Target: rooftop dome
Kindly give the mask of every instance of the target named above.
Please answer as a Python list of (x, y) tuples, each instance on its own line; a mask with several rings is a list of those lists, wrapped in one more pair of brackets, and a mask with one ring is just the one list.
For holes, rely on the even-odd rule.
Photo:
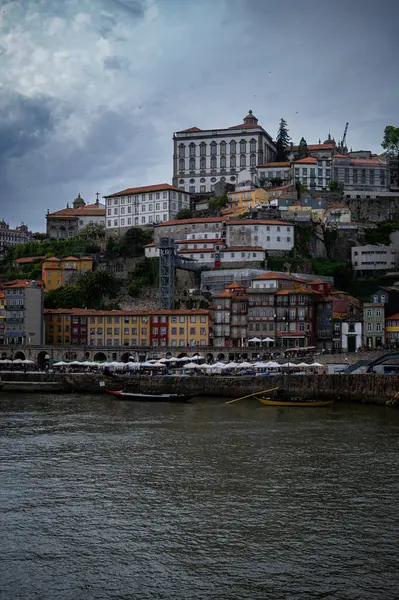
[(257, 125), (258, 121), (258, 119), (253, 115), (252, 110), (249, 110), (247, 115), (244, 117), (243, 122), (248, 125)]

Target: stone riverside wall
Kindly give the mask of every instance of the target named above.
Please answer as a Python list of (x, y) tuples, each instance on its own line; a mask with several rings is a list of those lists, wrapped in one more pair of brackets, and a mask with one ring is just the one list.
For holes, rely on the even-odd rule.
[[(399, 375), (389, 375), (367, 374), (351, 375), (335, 374), (333, 375), (283, 375), (268, 377), (227, 377), (217, 376), (165, 377), (141, 377), (140, 388), (142, 392), (154, 392), (175, 393), (191, 391), (201, 396), (233, 398), (274, 387), (279, 387), (294, 394), (304, 394), (322, 398), (331, 398), (347, 401), (395, 406), (399, 406)], [(79, 374), (57, 374), (51, 375), (36, 373), (1, 373), (1, 379), (4, 386), (3, 392), (78, 393), (104, 393), (104, 387), (100, 387), (100, 381), (104, 381), (109, 389), (116, 390), (122, 389), (127, 378), (121, 377), (105, 378), (101, 375)], [(135, 390), (138, 382), (136, 378), (130, 376), (129, 383)]]

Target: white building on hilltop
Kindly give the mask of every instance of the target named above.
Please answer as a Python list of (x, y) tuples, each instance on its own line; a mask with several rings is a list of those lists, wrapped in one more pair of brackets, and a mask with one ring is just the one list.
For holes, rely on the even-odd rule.
[(258, 119), (254, 116), (250, 110), (244, 119), (242, 124), (223, 129), (203, 130), (196, 127), (176, 132), (173, 137), (174, 148), (173, 157), (173, 185), (190, 193), (200, 193), (213, 192), (216, 182), (220, 181), (235, 184), (240, 171), (248, 167), (255, 172), (256, 165), (270, 162), (274, 159), (276, 151), (272, 138), (258, 123)]
[(141, 227), (156, 224), (174, 219), (180, 210), (190, 208), (190, 198), (188, 194), (177, 188), (165, 183), (149, 186), (130, 188), (121, 191), (108, 196), (104, 196), (106, 204), (106, 228), (109, 233), (119, 233), (132, 227)]

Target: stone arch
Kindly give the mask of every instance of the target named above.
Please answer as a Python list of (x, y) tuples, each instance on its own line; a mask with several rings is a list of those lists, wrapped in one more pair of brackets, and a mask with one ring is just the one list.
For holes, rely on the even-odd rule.
[(60, 226), (58, 232), (58, 238), (61, 239), (66, 239), (67, 237), (67, 232), (65, 227), (64, 226)]
[(85, 360), (89, 360), (90, 358), (90, 352), (88, 351), (86, 351), (84, 355)]
[(217, 356), (217, 360), (220, 361), (218, 360), (223, 360), (225, 359), (225, 355), (224, 353), (219, 353)]
[(134, 361), (134, 357), (130, 352), (126, 352), (122, 354), (120, 360), (125, 363), (129, 362), (133, 362)]
[(207, 353), (205, 359), (206, 357), (206, 362), (210, 363), (214, 361), (214, 355), (211, 353)]
[(173, 355), (172, 354), (169, 350), (167, 353), (166, 351), (166, 356), (164, 357), (168, 358), (172, 358)]
[(54, 226), (50, 226), (49, 230), (49, 234), (50, 238), (57, 238), (58, 236), (58, 231), (57, 227), (53, 225)]
[(44, 370), (48, 361), (50, 358), (50, 356), (47, 351), (44, 350), (38, 353), (36, 364), (37, 362), (37, 365), (40, 370)]
[(13, 356), (14, 360), (18, 359), (23, 360), (25, 360), (26, 357), (24, 352), (20, 351), (16, 351)]
[(245, 352), (241, 354), (241, 356), (243, 360), (247, 360), (248, 358), (248, 353)]
[(179, 358), (184, 358), (188, 356), (187, 353), (183, 353), (185, 352), (181, 353), (176, 357)]
[(97, 352), (94, 356), (93, 360), (96, 362), (103, 362), (107, 361), (107, 356), (102, 352)]

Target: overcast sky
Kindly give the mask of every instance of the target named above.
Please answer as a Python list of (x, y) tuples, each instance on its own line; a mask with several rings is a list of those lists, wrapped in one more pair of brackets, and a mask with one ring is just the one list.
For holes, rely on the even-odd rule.
[(139, 185), (172, 181), (172, 132), (193, 126), (211, 128), (231, 126), (240, 123), (251, 108), (261, 124), (274, 138), (280, 117), (286, 118), (294, 143), (303, 135), (310, 144), (328, 136), (342, 137), (345, 122), (349, 120), (348, 146), (379, 152), (385, 124), (399, 125), (399, 0), (209, 0), (0, 0), (0, 216), (15, 226), (23, 219), (35, 231), (45, 231), (45, 210), (57, 211), (80, 192), (86, 201), (94, 201), (97, 190), (102, 195)]

